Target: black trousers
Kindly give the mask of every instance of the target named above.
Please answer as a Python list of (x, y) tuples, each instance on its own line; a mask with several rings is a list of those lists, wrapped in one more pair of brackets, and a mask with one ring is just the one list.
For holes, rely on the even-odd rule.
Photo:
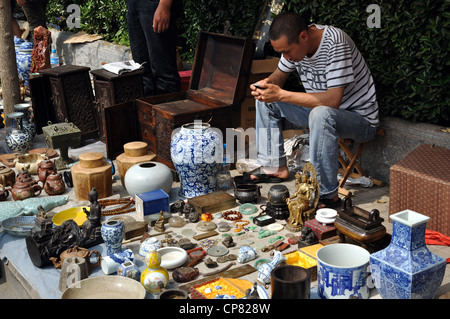
[(46, 19), (46, 7), (49, 0), (27, 0), (25, 5), (22, 7), (25, 15), (30, 26), (30, 32), (32, 40), (34, 40), (34, 29), (39, 26), (47, 28)]
[(164, 32), (158, 34), (153, 31), (153, 17), (159, 3), (157, 0), (127, 0), (128, 13), (127, 18), (131, 52), (135, 62), (141, 63), (145, 62), (143, 79), (144, 95), (146, 96), (163, 94), (177, 92), (181, 89), (179, 73), (177, 68), (176, 51), (178, 36), (178, 31), (176, 25), (176, 21), (181, 4), (181, 1), (174, 0), (172, 5), (171, 18), (169, 29)]

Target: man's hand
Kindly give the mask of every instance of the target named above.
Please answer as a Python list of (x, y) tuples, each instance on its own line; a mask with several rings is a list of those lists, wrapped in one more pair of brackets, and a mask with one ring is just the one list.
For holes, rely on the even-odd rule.
[(26, 4), (27, 0), (17, 0), (17, 4), (20, 6), (24, 6)]
[(153, 22), (153, 28), (154, 32), (159, 33), (161, 33), (167, 30), (169, 26), (170, 22), (170, 16), (171, 18), (170, 10), (172, 2), (172, 0), (161, 0), (155, 12)]
[(277, 85), (270, 82), (269, 78), (261, 80), (256, 83), (250, 85), (252, 97), (253, 95), (255, 99), (268, 103), (279, 101), (281, 98), (281, 94), (283, 90)]

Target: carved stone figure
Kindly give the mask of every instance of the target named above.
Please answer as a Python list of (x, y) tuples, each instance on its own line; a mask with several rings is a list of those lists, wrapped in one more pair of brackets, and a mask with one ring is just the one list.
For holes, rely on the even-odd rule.
[(89, 193), (88, 196), (90, 203), (90, 207), (89, 211), (84, 208), (83, 209), (87, 216), (87, 220), (82, 224), (81, 230), (83, 241), (81, 245), (83, 247), (90, 247), (98, 244), (103, 242), (101, 235), (101, 208), (98, 201), (98, 195), (94, 186)]

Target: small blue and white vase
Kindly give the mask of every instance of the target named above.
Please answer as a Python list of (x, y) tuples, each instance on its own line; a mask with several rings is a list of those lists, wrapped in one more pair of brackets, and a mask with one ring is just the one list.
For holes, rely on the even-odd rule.
[(429, 217), (410, 210), (405, 210), (389, 216), (393, 222), (393, 231), (391, 241), (388, 247), (370, 255), (370, 267), (375, 286), (377, 290), (383, 299), (432, 299), (442, 282), (444, 276), (446, 265), (445, 259), (429, 251), (425, 243), (425, 236), (426, 224), (429, 219)]
[(106, 246), (107, 250), (106, 256), (112, 255), (118, 253), (122, 251), (122, 244), (124, 233), (124, 225), (122, 221), (116, 220), (108, 220), (102, 224), (101, 229), (101, 235)]
[(18, 74), (19, 79), (24, 81), (24, 84), (26, 88), (28, 85), (28, 81), (30, 76), (30, 72), (32, 57), (33, 46), (34, 46), (32, 42), (24, 41), (20, 46), (19, 51), (16, 55), (16, 59)]
[(139, 281), (140, 281), (141, 272), (138, 267), (137, 267), (133, 261), (128, 260), (121, 264), (119, 266), (117, 270), (117, 275), (133, 279)]
[(27, 131), (23, 129), (22, 123), (22, 119), (24, 115), (22, 112), (14, 112), (7, 115), (7, 116), (11, 121), (11, 127), (10, 131), (6, 135), (5, 140), (8, 147), (13, 153), (24, 153), (28, 152), (31, 148), (33, 143), (33, 136)]
[(273, 258), (271, 262), (262, 264), (258, 269), (258, 272), (257, 279), (261, 282), (265, 284), (269, 284), (271, 281), (271, 273), (274, 268), (280, 263), (285, 260), (286, 260), (286, 257), (279, 251), (274, 251), (274, 253)]
[(251, 260), (255, 259), (257, 256), (257, 251), (253, 248), (249, 246), (243, 246), (241, 247), (240, 247), (238, 256), (237, 257), (237, 261), (240, 263), (244, 263)]
[(126, 249), (122, 251), (117, 253), (106, 256), (102, 256), (101, 262), (100, 263), (102, 271), (107, 275), (113, 274), (117, 272), (120, 265), (124, 263), (129, 261), (134, 262), (135, 257), (133, 251), (130, 249)]
[(24, 115), (22, 119), (22, 123), (23, 129), (27, 131), (31, 134), (33, 138), (36, 136), (36, 127), (35, 123), (32, 122), (30, 109), (31, 107), (31, 103), (19, 103), (14, 105), (14, 107), (15, 111), (24, 113)]
[(209, 124), (196, 121), (193, 123), (186, 124), (173, 132), (170, 146), (171, 158), (180, 179), (180, 189), (179, 194), (184, 197), (190, 198), (211, 193), (216, 191), (217, 181), (217, 176), (220, 169), (223, 156), (223, 144), (222, 133), (217, 128), (211, 128)]

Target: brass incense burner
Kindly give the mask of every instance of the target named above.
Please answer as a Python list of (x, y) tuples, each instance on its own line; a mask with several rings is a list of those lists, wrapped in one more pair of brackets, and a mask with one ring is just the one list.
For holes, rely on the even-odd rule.
[(46, 142), (49, 148), (59, 149), (60, 156), (55, 162), (55, 167), (59, 170), (67, 169), (69, 164), (73, 163), (75, 161), (68, 157), (68, 147), (76, 147), (80, 145), (81, 139), (81, 130), (77, 126), (72, 123), (69, 123), (66, 119), (66, 122), (62, 123), (53, 124), (49, 121), (47, 126), (43, 127), (42, 130), (45, 137)]

